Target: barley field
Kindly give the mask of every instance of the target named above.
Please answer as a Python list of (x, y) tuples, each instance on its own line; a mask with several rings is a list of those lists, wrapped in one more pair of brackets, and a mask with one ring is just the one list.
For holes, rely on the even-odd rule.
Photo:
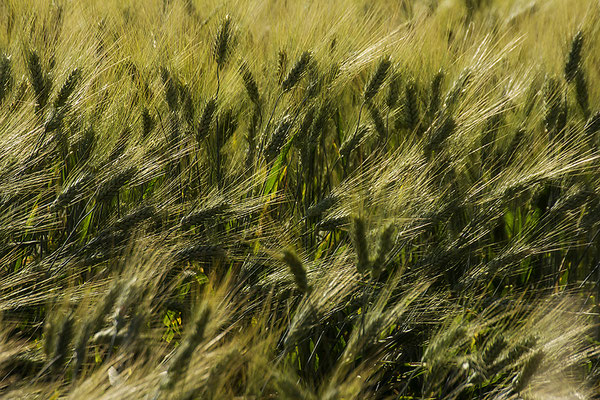
[(0, 398), (16, 399), (599, 399), (600, 389), (600, 0), (0, 0)]

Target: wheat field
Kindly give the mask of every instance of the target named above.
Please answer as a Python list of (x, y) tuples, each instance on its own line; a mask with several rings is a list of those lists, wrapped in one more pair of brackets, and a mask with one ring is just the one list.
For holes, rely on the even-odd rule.
[(593, 399), (600, 397), (600, 3), (596, 0), (129, 0), (0, 0), (0, 398), (17, 399)]

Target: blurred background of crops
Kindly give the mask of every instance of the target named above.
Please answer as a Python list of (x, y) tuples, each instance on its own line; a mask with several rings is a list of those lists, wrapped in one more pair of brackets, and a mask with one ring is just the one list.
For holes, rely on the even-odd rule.
[(7, 398), (274, 399), (450, 399), (597, 398), (599, 390), (600, 200), (600, 2), (589, 0), (428, 0), (237, 1), (171, 0), (142, 1), (0, 0), (0, 395)]

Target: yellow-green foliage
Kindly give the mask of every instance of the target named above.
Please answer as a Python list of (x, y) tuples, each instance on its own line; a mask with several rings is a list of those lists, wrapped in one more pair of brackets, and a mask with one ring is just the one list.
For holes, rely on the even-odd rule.
[(599, 387), (600, 207), (600, 3), (596, 0), (240, 0), (0, 0), (0, 319), (0, 397), (52, 399), (432, 399), (594, 398)]

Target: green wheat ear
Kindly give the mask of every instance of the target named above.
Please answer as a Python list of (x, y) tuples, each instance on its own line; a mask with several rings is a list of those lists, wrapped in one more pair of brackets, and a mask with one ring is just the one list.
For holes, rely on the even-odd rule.
[(208, 135), (213, 116), (216, 110), (216, 98), (211, 98), (206, 104), (203, 111), (197, 130), (196, 139), (199, 146), (201, 143)]
[(448, 92), (445, 98), (444, 103), (444, 107), (451, 110), (455, 107), (460, 99), (464, 93), (468, 85), (472, 78), (473, 73), (470, 68), (465, 68), (461, 73), (452, 86)]
[(545, 356), (544, 350), (538, 350), (528, 358), (524, 365), (522, 369), (513, 382), (513, 390), (518, 393), (524, 390), (530, 383), (534, 376), (538, 371)]
[(445, 76), (443, 69), (440, 69), (433, 78), (431, 84), (430, 95), (429, 102), (427, 110), (427, 116), (432, 120), (439, 109), (441, 101), (441, 92), (442, 86)]
[(184, 119), (187, 123), (189, 127), (194, 127), (195, 110), (195, 106), (193, 100), (191, 91), (189, 86), (179, 81), (177, 86), (181, 105), (181, 113)]
[(505, 153), (506, 155), (505, 163), (508, 164), (510, 160), (514, 158), (517, 154), (522, 145), (526, 135), (526, 131), (522, 128), (518, 128), (515, 133)]
[(251, 173), (254, 163), (255, 159), (256, 143), (258, 126), (260, 118), (260, 113), (256, 108), (252, 114), (252, 118), (249, 123), (248, 129), (248, 133), (246, 139), (248, 146), (248, 151), (246, 157), (245, 166), (247, 171)]
[(93, 176), (88, 173), (81, 176), (69, 185), (63, 189), (63, 190), (56, 198), (51, 205), (52, 210), (58, 210), (67, 206), (74, 198), (82, 193), (86, 186), (90, 185), (93, 181)]
[(242, 77), (243, 83), (249, 98), (254, 103), (256, 107), (260, 108), (260, 98), (257, 83), (248, 66), (246, 62), (242, 62), (240, 66), (240, 73)]
[(174, 112), (178, 110), (179, 97), (176, 83), (169, 70), (165, 67), (161, 67), (161, 78), (164, 86), (165, 92), (165, 99), (170, 110)]
[(323, 77), (321, 77), (319, 72), (317, 63), (313, 59), (313, 62), (309, 62), (307, 70), (308, 77), (308, 83), (305, 91), (307, 98), (312, 98), (316, 97), (319, 93), (322, 87)]
[(308, 66), (312, 56), (310, 52), (306, 51), (305, 50), (289, 72), (286, 77), (283, 81), (281, 85), (284, 92), (291, 90), (298, 82)]
[(407, 84), (405, 90), (404, 115), (406, 126), (408, 129), (412, 130), (416, 128), (419, 122), (420, 118), (420, 113), (418, 99), (417, 87), (415, 82), (411, 80)]
[(91, 125), (84, 129), (84, 131), (79, 139), (74, 143), (72, 147), (73, 151), (79, 162), (82, 162), (86, 160), (92, 155), (92, 151), (96, 140), (96, 133)]
[(147, 138), (154, 127), (155, 122), (151, 115), (149, 111), (145, 106), (142, 111), (141, 117), (142, 127), (142, 138)]
[(49, 361), (53, 370), (58, 372), (62, 369), (64, 362), (71, 356), (70, 345), (73, 339), (74, 321), (74, 316), (70, 313), (63, 316), (58, 320), (55, 323), (53, 327), (54, 331), (53, 335), (49, 335), (50, 342), (49, 345), (50, 353), (51, 357)]
[(369, 132), (369, 127), (365, 125), (361, 125), (353, 135), (342, 143), (339, 152), (341, 157), (345, 158), (349, 157), (350, 153), (360, 144), (362, 140)]
[(201, 209), (191, 213), (181, 219), (180, 225), (183, 230), (188, 229), (192, 226), (198, 225), (204, 222), (214, 218), (220, 215), (224, 215), (229, 211), (230, 207), (230, 203), (224, 200), (215, 205), (207, 207)]
[(231, 50), (232, 34), (232, 21), (230, 16), (226, 15), (223, 19), (221, 23), (213, 44), (213, 56), (217, 64), (219, 69), (221, 69), (226, 61), (228, 57)]
[(354, 246), (357, 256), (357, 268), (358, 272), (363, 273), (369, 270), (370, 264), (370, 260), (367, 240), (365, 223), (363, 218), (356, 216), (352, 218), (351, 235)]
[(319, 217), (323, 213), (333, 206), (339, 201), (339, 197), (334, 194), (330, 194), (324, 198), (316, 204), (308, 208), (306, 215), (307, 218), (314, 218)]
[(434, 121), (425, 134), (426, 141), (424, 147), (424, 152), (429, 159), (433, 151), (434, 152), (439, 152), (442, 148), (442, 144), (446, 139), (450, 137), (456, 128), (456, 123), (453, 118), (445, 113), (441, 113)]
[(391, 65), (391, 62), (389, 58), (382, 58), (379, 62), (374, 72), (365, 88), (364, 94), (363, 96), (366, 103), (370, 102), (373, 98), (378, 92), (382, 85), (387, 75), (389, 69)]
[(295, 283), (298, 290), (304, 293), (309, 292), (310, 288), (308, 284), (307, 275), (306, 271), (302, 262), (296, 253), (291, 249), (285, 249), (282, 254), (282, 259), (288, 266), (294, 278)]
[(284, 116), (275, 129), (265, 149), (265, 157), (267, 162), (271, 162), (278, 156), (280, 151), (284, 145), (287, 138), (293, 122), (289, 116)]
[(330, 113), (330, 104), (327, 102), (323, 102), (313, 122), (311, 131), (310, 135), (310, 139), (314, 144), (320, 140), (326, 129), (327, 123)]
[(13, 82), (11, 66), (11, 58), (4, 54), (0, 54), (0, 105), (9, 93), (12, 87)]
[(401, 78), (399, 73), (393, 73), (390, 78), (389, 81), (388, 94), (386, 100), (386, 104), (389, 110), (393, 109), (397, 105), (399, 97)]
[(584, 127), (584, 131), (586, 135), (591, 136), (600, 131), (600, 111), (597, 111), (596, 113), (589, 118)]
[(287, 53), (285, 49), (280, 49), (278, 53), (277, 70), (277, 80), (278, 84), (282, 84), (287, 68), (288, 62), (288, 58)]
[(561, 108), (561, 100), (560, 96), (561, 92), (559, 80), (554, 77), (547, 77), (543, 87), (544, 103), (544, 123), (546, 131), (550, 132), (556, 127)]
[(589, 116), (589, 101), (588, 86), (584, 71), (580, 67), (575, 74), (575, 89), (576, 98), (577, 102), (581, 109), (585, 117)]
[(43, 70), (39, 56), (36, 51), (32, 50), (27, 55), (27, 66), (29, 73), (29, 77), (30, 83), (34, 91), (36, 98), (36, 104), (39, 109), (44, 108), (47, 103), (49, 96), (52, 83), (50, 79)]
[(484, 368), (488, 368), (497, 360), (501, 353), (506, 347), (508, 343), (502, 335), (496, 337), (486, 345), (481, 356)]
[(568, 56), (564, 69), (565, 78), (567, 82), (571, 82), (575, 77), (581, 61), (581, 53), (583, 45), (583, 35), (582, 31), (578, 31), (573, 38), (571, 42), (570, 50)]
[(368, 108), (373, 124), (378, 135), (380, 139), (384, 139), (386, 135), (386, 130), (384, 121), (379, 110), (376, 106), (369, 102)]
[(111, 178), (99, 185), (98, 189), (96, 193), (96, 201), (101, 202), (109, 200), (116, 196), (120, 188), (126, 184), (130, 180), (134, 177), (137, 172), (137, 168), (135, 166), (131, 166), (115, 174)]
[(376, 257), (372, 265), (373, 271), (376, 275), (381, 272), (386, 262), (388, 255), (393, 247), (394, 243), (394, 235), (395, 229), (394, 225), (388, 225), (381, 234), (379, 241), (379, 245)]
[(74, 91), (82, 76), (81, 69), (75, 68), (68, 76), (64, 83), (61, 87), (54, 103), (55, 108), (60, 108), (64, 106)]

